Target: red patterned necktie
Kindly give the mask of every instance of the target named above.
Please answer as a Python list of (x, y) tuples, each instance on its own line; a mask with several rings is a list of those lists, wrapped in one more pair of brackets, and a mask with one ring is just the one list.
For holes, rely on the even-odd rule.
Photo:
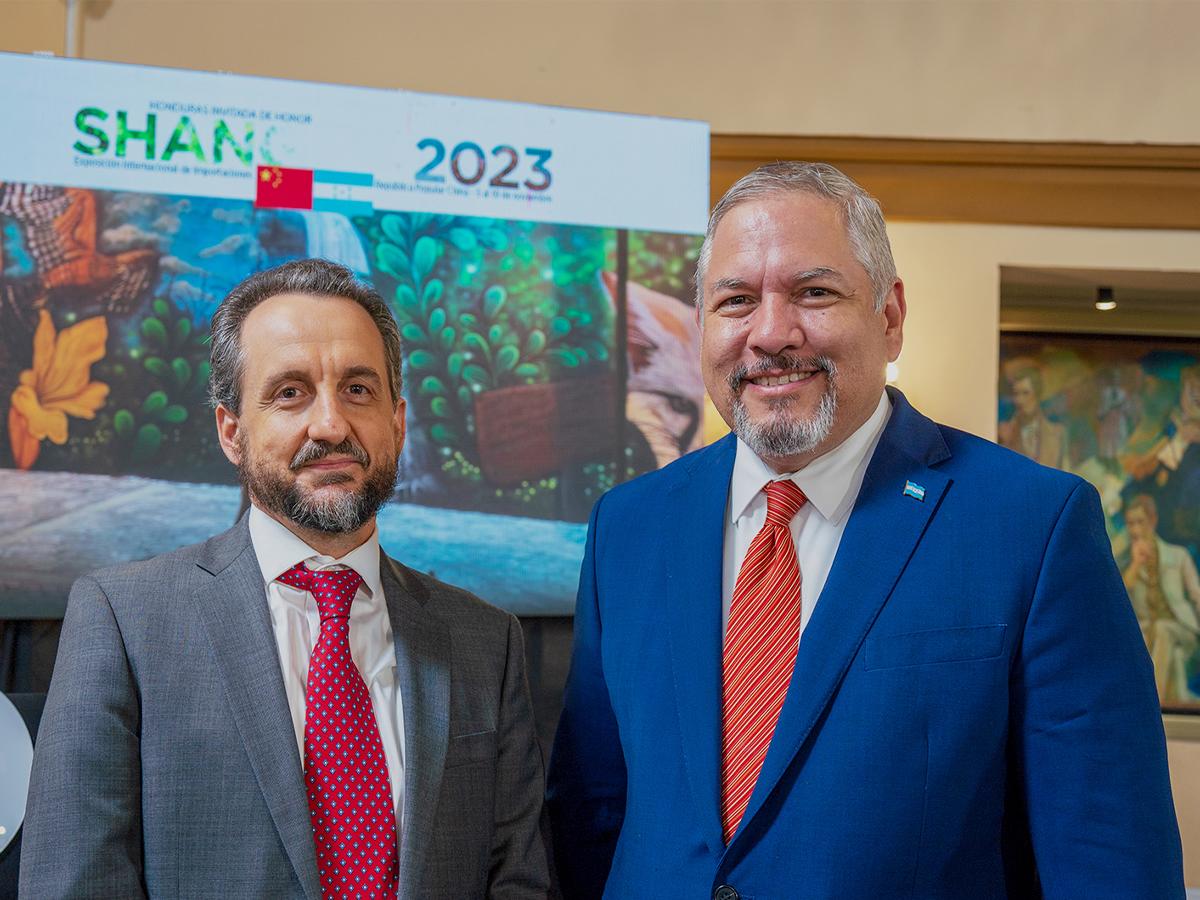
[(386, 758), (366, 685), (351, 656), (349, 641), (349, 618), (352, 601), (363, 579), (352, 569), (311, 571), (301, 562), (278, 578), (280, 582), (312, 593), (319, 610), (320, 632), (309, 663), (304, 734), (305, 778), (323, 898), (395, 898), (398, 891), (398, 862), (395, 818)]
[(723, 768), (722, 817), (725, 839), (728, 843), (739, 826), (765, 758), (789, 684), (797, 655), (801, 612), (801, 578), (789, 523), (807, 499), (792, 480), (770, 482), (764, 489), (768, 499), (767, 520), (750, 545), (738, 575), (731, 604), (723, 655)]

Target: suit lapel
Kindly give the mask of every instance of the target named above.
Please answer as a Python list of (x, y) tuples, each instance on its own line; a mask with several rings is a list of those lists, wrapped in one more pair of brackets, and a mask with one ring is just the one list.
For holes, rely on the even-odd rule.
[(250, 541), (246, 517), (236, 527), (209, 542), (197, 564), (214, 577), (194, 594), (194, 602), (205, 627), (229, 704), (254, 772), (284, 846), (307, 897), (319, 900), (320, 892), (310, 814), (303, 779), (303, 773), (287, 699), (260, 568)]
[[(822, 594), (802, 638), (790, 686), (767, 755), (735, 841), (748, 826), (813, 731), (814, 726), (831, 701), (847, 669), (913, 553), (951, 480), (929, 466), (950, 456), (937, 426), (911, 408), (900, 393), (889, 390), (893, 403), (892, 416), (875, 451)], [(907, 481), (924, 489), (923, 500), (904, 494)]]
[(676, 700), (684, 764), (699, 823), (710, 849), (719, 856), (725, 849), (719, 809), (721, 761), (722, 559), (727, 498), (737, 440), (731, 435), (696, 457), (694, 465), (674, 485), (666, 503), (674, 521), (667, 534), (672, 535), (668, 563), (670, 638)]
[(444, 624), (426, 609), (429, 593), (409, 570), (381, 554), (381, 576), (393, 633), (397, 663), (397, 683), (402, 701), (404, 728), (404, 795), (399, 854), (400, 870), (400, 897), (420, 897), (420, 878), (437, 807), (449, 738), (450, 701), (451, 637)]

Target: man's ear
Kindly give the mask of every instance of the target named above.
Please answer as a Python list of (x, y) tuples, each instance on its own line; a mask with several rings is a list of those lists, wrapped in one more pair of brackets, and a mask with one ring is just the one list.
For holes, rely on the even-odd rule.
[(406, 434), (406, 400), (400, 396), (397, 400), (393, 416), (393, 425), (396, 442), (397, 454), (398, 456), (403, 447)]
[(240, 427), (240, 421), (237, 415), (221, 403), (215, 409), (215, 419), (219, 442), (222, 450), (229, 461), (235, 466), (239, 466), (242, 462), (238, 438)]
[(893, 362), (899, 357), (903, 343), (903, 325), (906, 317), (907, 307), (903, 282), (897, 279), (887, 297), (882, 312), (886, 326), (885, 331), (885, 338), (888, 349), (888, 359)]

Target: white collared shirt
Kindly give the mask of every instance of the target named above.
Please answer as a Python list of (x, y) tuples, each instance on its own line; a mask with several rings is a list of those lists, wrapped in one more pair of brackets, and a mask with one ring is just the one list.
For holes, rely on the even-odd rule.
[(781, 477), (738, 438), (727, 507), (722, 574), (722, 631), (727, 627), (731, 603), (738, 573), (752, 541), (766, 521), (767, 499), (763, 489), (768, 482), (788, 478), (799, 486), (808, 500), (791, 521), (790, 526), (801, 574), (801, 635), (808, 622), (829, 574), (847, 522), (853, 509), (868, 465), (891, 413), (890, 403), (885, 392), (868, 420), (839, 445), (811, 462), (798, 472)]
[(366, 684), (385, 752), (399, 839), (402, 820), (404, 773), (404, 736), (402, 700), (395, 674), (396, 658), (393, 634), (381, 582), (381, 561), (377, 529), (364, 543), (339, 560), (316, 552), (279, 522), (252, 504), (249, 519), (250, 536), (264, 580), (270, 616), (279, 655), (285, 689), (301, 759), (304, 760), (304, 730), (307, 675), (312, 652), (319, 635), (320, 621), (316, 601), (310, 593), (274, 580), (297, 563), (304, 562), (314, 571), (337, 567), (351, 567), (364, 579), (351, 605), (349, 640), (351, 655)]

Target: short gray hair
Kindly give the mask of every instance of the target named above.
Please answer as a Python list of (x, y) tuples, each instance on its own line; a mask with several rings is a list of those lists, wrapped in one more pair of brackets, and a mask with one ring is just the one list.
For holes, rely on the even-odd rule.
[(240, 414), (241, 390), (244, 362), (240, 340), (243, 323), (251, 311), (262, 302), (276, 296), (290, 294), (348, 299), (360, 305), (371, 317), (382, 338), (385, 352), (388, 382), (394, 405), (399, 401), (402, 381), (401, 368), (402, 363), (400, 332), (390, 310), (377, 291), (344, 266), (322, 259), (301, 259), (255, 273), (236, 285), (218, 306), (211, 320), (210, 373), (209, 396), (213, 406), (223, 405), (235, 414)]
[(805, 192), (834, 201), (839, 207), (855, 257), (868, 274), (873, 286), (876, 312), (881, 311), (897, 276), (880, 204), (859, 185), (835, 167), (824, 163), (798, 162), (777, 162), (760, 167), (739, 179), (712, 209), (697, 266), (695, 284), (697, 305), (702, 311), (704, 299), (704, 281), (710, 259), (713, 239), (718, 226), (726, 214), (742, 203), (789, 193)]

